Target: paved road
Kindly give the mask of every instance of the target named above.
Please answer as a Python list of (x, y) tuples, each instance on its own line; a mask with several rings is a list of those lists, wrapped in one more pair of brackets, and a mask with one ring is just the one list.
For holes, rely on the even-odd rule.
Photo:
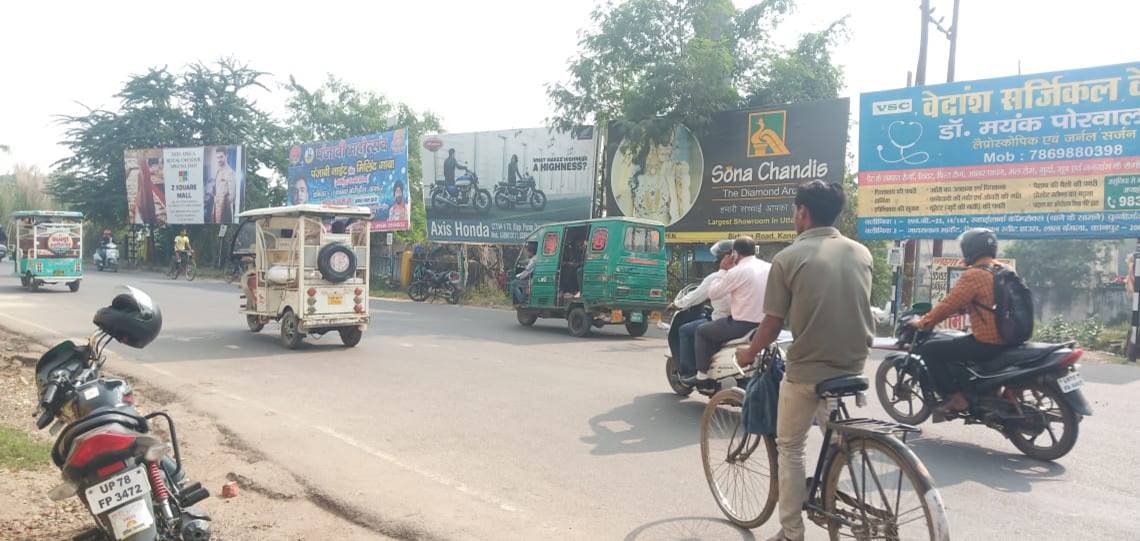
[[(774, 521), (753, 532), (739, 532), (724, 524), (706, 486), (699, 460), (698, 423), (705, 400), (672, 396), (663, 378), (661, 337), (631, 338), (616, 329), (587, 340), (571, 338), (559, 321), (545, 321), (530, 329), (518, 327), (511, 312), (391, 301), (372, 301), (374, 324), (357, 349), (343, 349), (334, 334), (292, 353), (279, 347), (275, 325), (256, 335), (248, 332), (237, 312), (238, 290), (220, 283), (171, 281), (151, 274), (92, 275), (77, 294), (60, 287), (29, 295), (11, 277), (0, 283), (0, 323), (40, 334), (86, 335), (94, 309), (110, 301), (114, 284), (128, 282), (149, 292), (162, 305), (165, 323), (162, 337), (143, 352), (117, 345), (116, 351), (127, 356), (116, 368), (172, 388), (236, 432), (243, 440), (306, 479), (308, 484), (379, 531), (408, 538), (418, 534), (451, 539), (765, 539), (775, 530)], [(1058, 464), (1045, 464), (1025, 458), (994, 432), (958, 424), (926, 425), (924, 438), (913, 445), (941, 488), (956, 539), (1132, 539), (1140, 529), (1140, 470), (1136, 459), (1140, 438), (1134, 419), (1140, 405), (1140, 368), (1085, 366), (1086, 391), (1098, 413), (1084, 422), (1076, 450)], [(862, 412), (885, 418), (875, 404)], [(812, 528), (810, 538), (823, 538), (823, 532)]]

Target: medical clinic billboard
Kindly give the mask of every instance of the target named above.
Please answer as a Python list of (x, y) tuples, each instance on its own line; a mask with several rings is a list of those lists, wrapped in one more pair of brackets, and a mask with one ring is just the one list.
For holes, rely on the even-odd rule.
[(240, 210), (245, 188), (244, 157), (241, 146), (218, 146), (174, 148), (132, 149), (124, 151), (125, 180), (128, 203), (128, 223), (141, 225), (224, 224), (234, 223)]
[[(591, 216), (597, 146), (595, 130), (589, 126), (570, 132), (541, 128), (429, 135), (421, 139), (423, 184), (429, 239), (437, 241), (480, 243), (521, 243), (537, 228), (547, 223), (587, 219)], [(474, 204), (474, 189), (476, 185), (489, 199), (483, 209)], [(507, 182), (513, 172), (517, 188), (512, 192), (499, 185)], [(519, 186), (529, 185), (532, 180), (534, 185), (530, 193), (519, 191)]]
[(371, 231), (402, 231), (410, 228), (411, 202), (408, 196), (407, 169), (408, 152), (405, 128), (344, 139), (301, 144), (291, 147), (287, 175), (289, 204), (325, 204), (367, 207), (373, 211)]
[(640, 217), (665, 223), (668, 243), (711, 242), (730, 236), (749, 235), (759, 240), (787, 240), (795, 237), (793, 199), (798, 185), (815, 179), (837, 183), (843, 180), (849, 106), (847, 98), (726, 112), (714, 115), (708, 134), (699, 137), (683, 126), (676, 127), (668, 144), (649, 146), (635, 153), (632, 144), (612, 133), (607, 142), (605, 179), (608, 214)]
[(1140, 62), (1113, 66), (868, 93), (861, 96), (859, 167), (859, 235), (860, 239), (955, 238), (965, 227), (990, 227), (1006, 238), (1092, 238), (1135, 237), (1140, 235), (1140, 105)]

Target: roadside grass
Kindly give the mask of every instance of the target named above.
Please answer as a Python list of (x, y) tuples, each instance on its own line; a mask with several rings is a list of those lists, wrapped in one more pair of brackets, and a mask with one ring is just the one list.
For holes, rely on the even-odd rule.
[(49, 459), (51, 445), (46, 442), (35, 440), (25, 432), (8, 426), (0, 425), (0, 467), (12, 470), (34, 470), (43, 467)]
[(498, 308), (512, 308), (513, 304), (507, 293), (497, 288), (487, 287), (480, 287), (465, 291), (461, 299), (461, 304)]

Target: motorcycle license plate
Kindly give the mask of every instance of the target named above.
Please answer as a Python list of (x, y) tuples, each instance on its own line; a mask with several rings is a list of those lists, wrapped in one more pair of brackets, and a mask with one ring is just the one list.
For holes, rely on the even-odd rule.
[(342, 295), (336, 294), (329, 294), (328, 297), (328, 305), (339, 305), (343, 304), (343, 299)]
[(140, 466), (136, 468), (100, 482), (86, 489), (86, 498), (91, 512), (95, 515), (99, 515), (124, 503), (147, 494), (150, 489), (145, 469)]
[(153, 515), (150, 508), (148, 498), (140, 498), (111, 512), (108, 516), (115, 539), (122, 540), (146, 529), (154, 523)]
[(630, 318), (632, 322), (637, 323), (643, 322), (644, 318), (644, 314), (641, 312), (635, 312), (630, 313)]
[(1084, 384), (1083, 379), (1078, 372), (1073, 372), (1057, 379), (1057, 381), (1061, 389), (1065, 393), (1069, 393), (1079, 388)]

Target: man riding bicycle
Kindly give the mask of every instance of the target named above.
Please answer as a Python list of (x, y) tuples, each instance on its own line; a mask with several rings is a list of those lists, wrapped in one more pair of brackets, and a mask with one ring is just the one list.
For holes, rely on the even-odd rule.
[(185, 267), (193, 251), (188, 234), (186, 229), (184, 227), (174, 239), (174, 249), (178, 264), (180, 267)]

